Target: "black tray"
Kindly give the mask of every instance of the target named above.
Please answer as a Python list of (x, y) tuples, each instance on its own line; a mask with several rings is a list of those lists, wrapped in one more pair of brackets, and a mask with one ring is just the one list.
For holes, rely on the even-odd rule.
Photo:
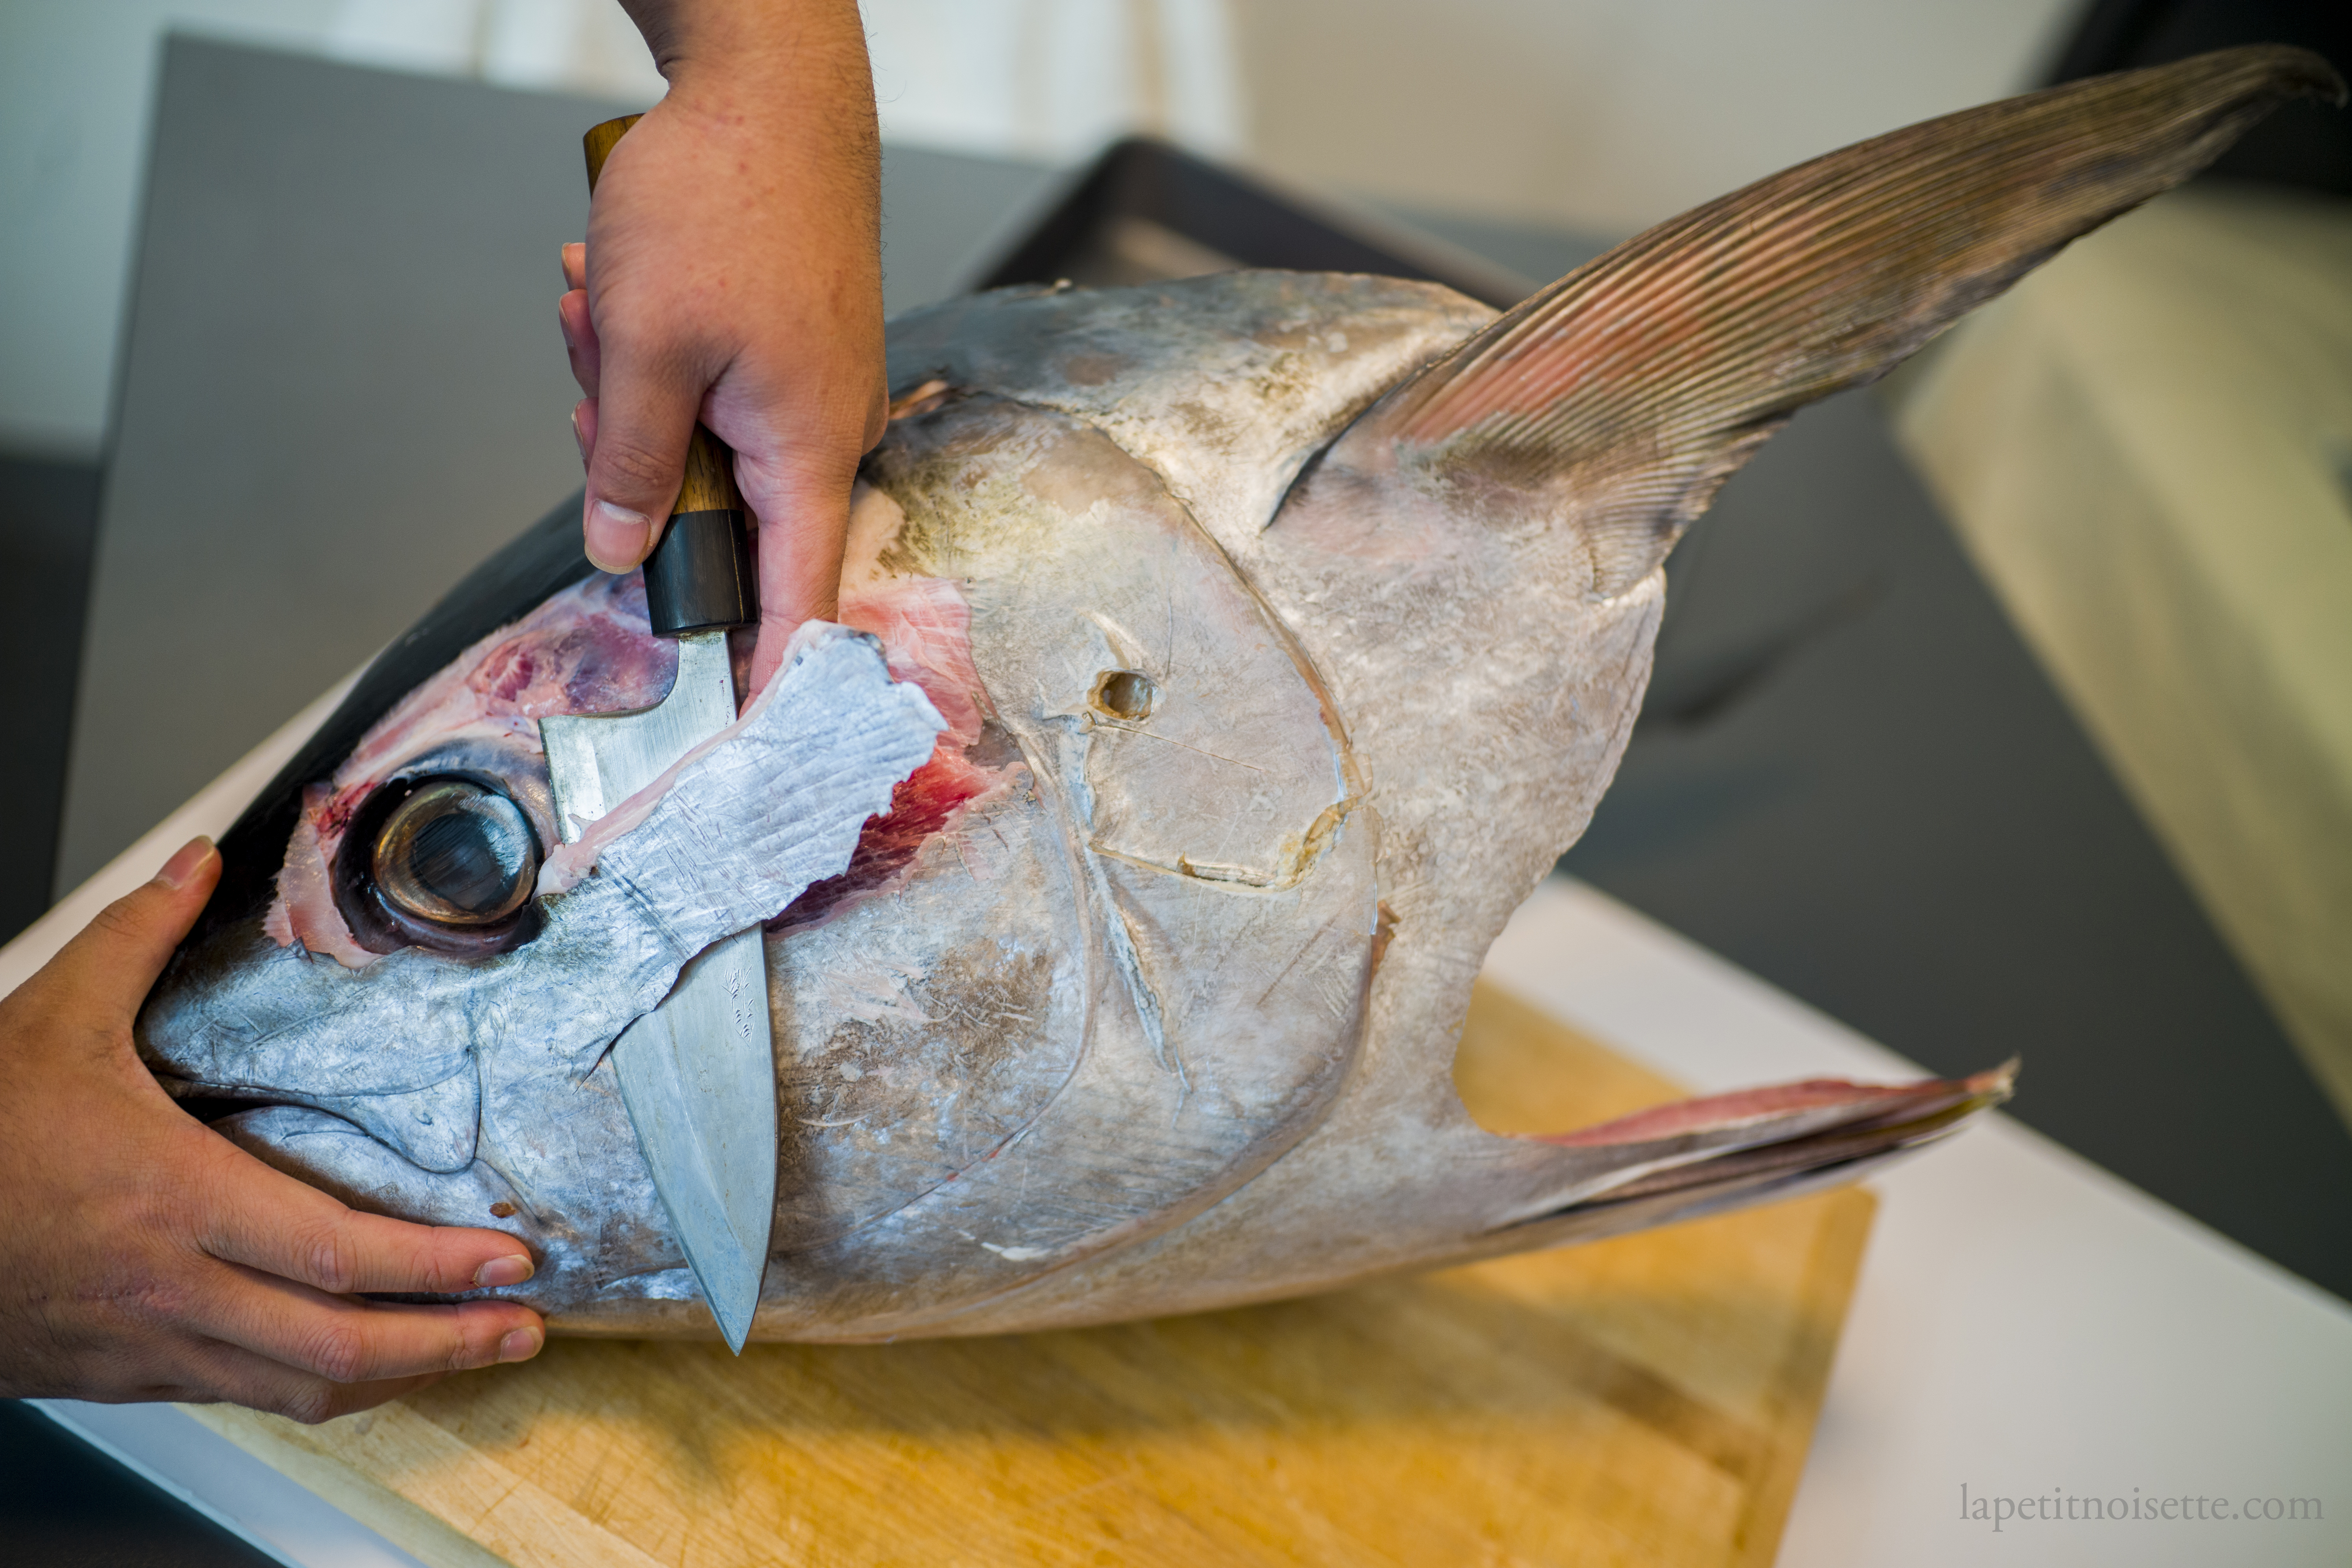
[(1067, 184), (1045, 216), (1002, 257), (978, 270), (976, 289), (1064, 281), (1096, 287), (1130, 285), (1247, 268), (1368, 273), (1438, 282), (1502, 310), (1520, 301), (1536, 285), (1445, 240), (1380, 216), (1292, 191), (1213, 163), (1160, 140), (1137, 136), (1115, 142)]

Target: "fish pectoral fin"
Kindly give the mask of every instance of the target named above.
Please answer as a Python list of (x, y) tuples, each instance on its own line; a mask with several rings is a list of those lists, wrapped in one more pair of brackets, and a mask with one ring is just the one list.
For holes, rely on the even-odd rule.
[(2019, 1065), (2015, 1060), (1967, 1078), (1869, 1086), (1838, 1079), (1813, 1079), (1672, 1103), (1576, 1131), (1528, 1139), (1576, 1151), (1582, 1156), (1614, 1155), (1600, 1169), (1582, 1162), (1569, 1184), (1503, 1216), (1504, 1226), (1549, 1219), (1580, 1209), (1687, 1193), (1717, 1207), (1729, 1194), (1772, 1187), (1806, 1173), (1858, 1165), (1948, 1135), (1972, 1117), (2009, 1099)]
[(1444, 360), (1391, 390), (1325, 453), (1324, 468), (1377, 477), (1419, 469), (1489, 517), (1528, 509), (1574, 530), (1591, 596), (1611, 598), (1645, 577), (1730, 475), (1802, 405), (1884, 374), (1965, 312), (1999, 293), (2063, 245), (2197, 173), (2278, 102), (2303, 95), (2344, 98), (2344, 82), (2315, 53), (2271, 44), (2218, 51), (2169, 65), (2084, 80), (1938, 118), (1855, 144), (1766, 179), (1648, 230), (1528, 299)]

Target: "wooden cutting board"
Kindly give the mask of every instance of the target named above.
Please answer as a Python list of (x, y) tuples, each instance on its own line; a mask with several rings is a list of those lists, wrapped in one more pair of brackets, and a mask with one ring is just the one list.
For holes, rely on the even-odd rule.
[[(754, 1345), (739, 1363), (717, 1344), (557, 1340), (531, 1364), (454, 1378), (404, 1402), (313, 1428), (223, 1406), (188, 1413), (439, 1568), (925, 1564), (1768, 1564), (1801, 1469), (1874, 1205), (1852, 1190), (1561, 1251), (1513, 1258), (1276, 1305), (1084, 1331), (858, 1347)], [(1470, 1013), (1455, 1079), (1482, 1122), (1497, 1131), (1561, 1131), (1678, 1097), (1674, 1087), (1497, 990), (1482, 986)]]

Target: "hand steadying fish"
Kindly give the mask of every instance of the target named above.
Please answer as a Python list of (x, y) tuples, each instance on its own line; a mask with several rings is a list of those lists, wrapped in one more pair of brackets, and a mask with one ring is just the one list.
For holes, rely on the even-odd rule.
[(509, 1294), (589, 1332), (709, 1331), (614, 1090), (604, 1047), (710, 942), (764, 924), (782, 1143), (772, 1257), (754, 1337), (839, 1340), (1030, 1329), (1219, 1306), (1633, 1227), (1850, 1179), (2004, 1097), (2008, 1071), (1889, 1089), (1819, 1081), (1688, 1103), (1547, 1139), (1486, 1134), (1454, 1098), (1450, 1064), (1473, 975), (1510, 911), (1581, 831), (1620, 758), (1648, 672), (1667, 551), (1727, 477), (1802, 404), (1879, 375), (2070, 239), (2189, 176), (2282, 97), (2343, 90), (2315, 56), (2261, 47), (2072, 85), (1943, 118), (1831, 154), (1658, 226), (1499, 316), (1437, 287), (1370, 278), (1246, 272), (1127, 290), (1004, 290), (902, 317), (888, 334), (894, 416), (853, 501), (838, 631), (815, 629), (726, 740), (559, 848), (536, 721), (657, 700), (676, 654), (647, 633), (636, 579), (590, 573), (562, 517), (523, 536), (409, 634), (224, 843), (224, 886), (140, 1017), (140, 1048), (173, 1092), (251, 1104), (214, 1125), (260, 1157), (362, 1207), (443, 1225), (504, 1224), (534, 1249), (540, 1272)]
[[(0, 1067), (12, 1089), (0, 1120), (0, 1182), (13, 1200), (0, 1228), (0, 1394), (106, 1399), (226, 1399), (312, 1420), (374, 1405), (456, 1370), (530, 1357), (544, 1341), (540, 1315), (514, 1301), (430, 1306), (385, 1301), (380, 1292), (440, 1292), (527, 1279), (534, 1265), (521, 1241), (488, 1226), (436, 1229), (356, 1212), (259, 1163), (175, 1107), (139, 1062), (130, 1034), (140, 1000), (213, 890), (224, 861), (203, 843), (191, 845), (0, 1003)], [(592, 203), (593, 272), (582, 247), (567, 247), (562, 321), (584, 399), (573, 416), (588, 471), (587, 545), (600, 562), (624, 572), (644, 558), (678, 489), (688, 429), (704, 417), (736, 447), (736, 472), (764, 522), (762, 603), (772, 624), (752, 665), (772, 670), (802, 618), (831, 616), (856, 466), (885, 426), (875, 106), (856, 0), (624, 0), (669, 86)], [(733, 991), (698, 982), (692, 996)]]

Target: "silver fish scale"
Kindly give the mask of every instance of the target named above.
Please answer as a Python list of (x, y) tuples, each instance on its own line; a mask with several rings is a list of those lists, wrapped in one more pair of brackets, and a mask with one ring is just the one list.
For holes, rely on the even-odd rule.
[(1437, 285), (1377, 277), (1254, 271), (1130, 289), (992, 293), (908, 313), (889, 325), (890, 386), (900, 394), (931, 379), (1061, 411), (1092, 425), (1148, 468), (1221, 547), (1239, 559), (1272, 519), (1300, 468), (1367, 406), (1402, 378), (1452, 352), (1496, 316), (1493, 310)]
[(773, 1252), (805, 1256), (919, 1198), (1017, 1138), (1061, 1093), (1084, 1054), (1091, 998), (1087, 934), (1066, 843), (1021, 768), (1003, 787), (969, 808), (954, 839), (933, 838), (887, 896), (852, 901), (823, 923), (768, 940), (772, 1014), (780, 1043), (779, 1119), (782, 1144)]

